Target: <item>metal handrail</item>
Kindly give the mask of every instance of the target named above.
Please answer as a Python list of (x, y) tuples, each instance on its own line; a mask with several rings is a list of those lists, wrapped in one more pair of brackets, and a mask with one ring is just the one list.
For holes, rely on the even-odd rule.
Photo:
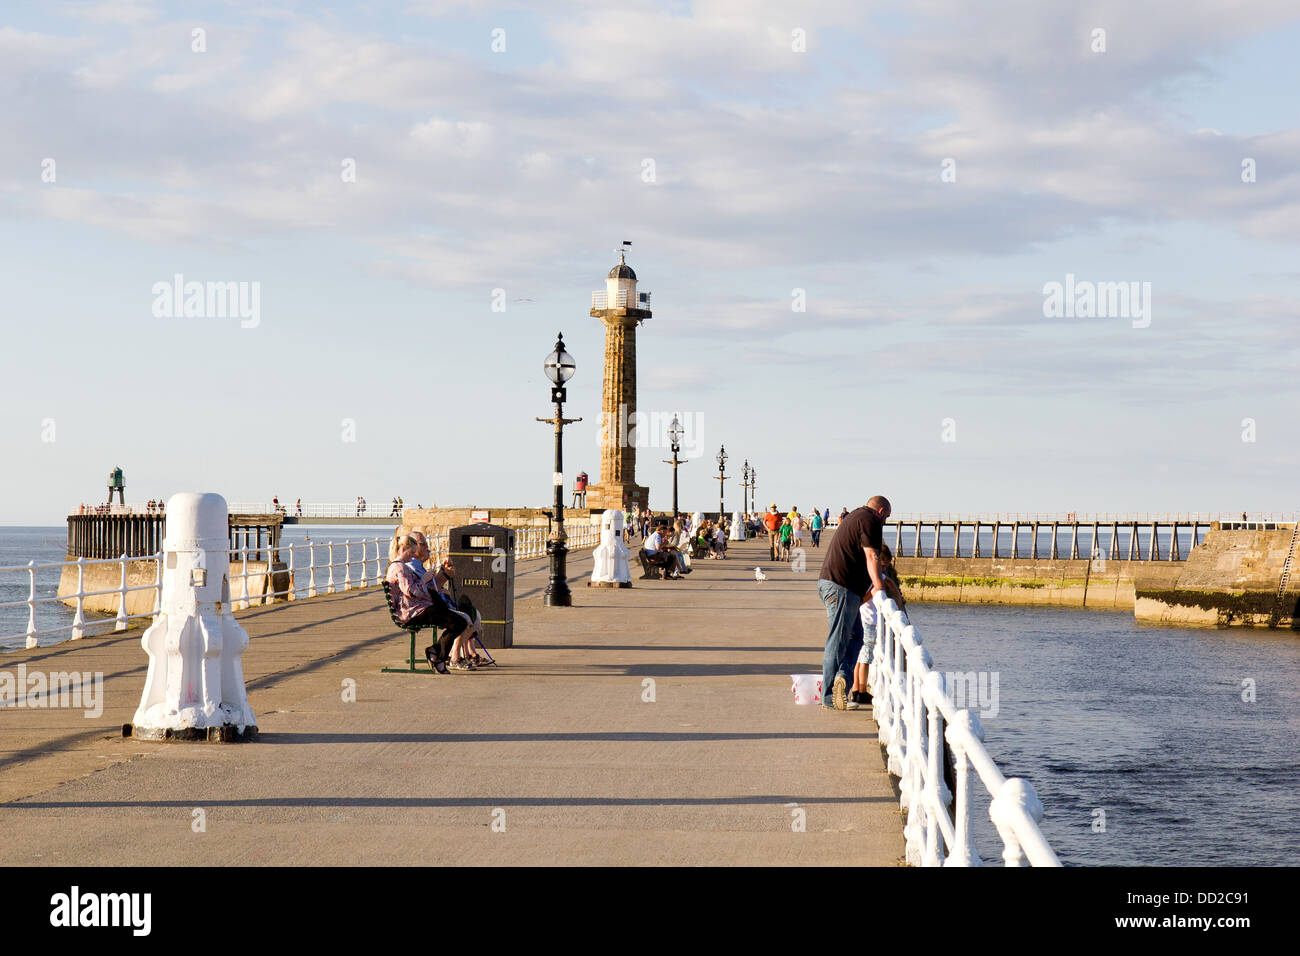
[[(1029, 522), (1070, 524), (1155, 523), (1166, 525), (1175, 522), (1182, 524), (1220, 522), (1240, 523), (1243, 512), (1118, 512), (1114, 513), (1086, 512), (1002, 513), (924, 512), (895, 512), (886, 523), (937, 523), (952, 524), (956, 522), (973, 525), (977, 521), (983, 524), (1019, 522)], [(1300, 519), (1300, 512), (1256, 512), (1247, 514), (1246, 522), (1263, 523), (1289, 522)]]
[[(874, 596), (877, 628), (870, 679), (880, 743), (886, 746), (889, 772), (899, 778), (900, 807), (908, 813), (904, 830), (907, 862), (914, 865), (982, 866), (971, 833), (973, 807), (969, 769), (971, 765), (993, 800), (988, 811), (1003, 843), (1002, 857), (1006, 866), (1061, 866), (1059, 860), (1039, 828), (1044, 811), (1031, 783), (1021, 778), (1005, 778), (983, 744), (983, 729), (975, 711), (957, 708), (948, 694), (945, 675), (932, 669), (932, 657), (905, 613), (881, 593)], [(956, 774), (955, 812), (948, 816), (955, 799), (944, 781), (941, 740), (945, 740), (953, 750)]]
[[(38, 564), (33, 560), (22, 566), (0, 567), (0, 573), (27, 574), (29, 597), (25, 600), (0, 602), (0, 609), (25, 607), (29, 610), (27, 629), (23, 634), (0, 635), (0, 645), (24, 637), (26, 648), (37, 648), (40, 638), (69, 631), (71, 640), (87, 635), (85, 598), (116, 594), (119, 598), (113, 631), (127, 631), (130, 619), (155, 617), (161, 607), (162, 553), (145, 554), (107, 559), (86, 559)], [(240, 562), (239, 570), (231, 575), (232, 586), (238, 580), (243, 587), (232, 590), (232, 610), (240, 610), (255, 604), (275, 603), (280, 599), (293, 600), (378, 585), (388, 564), (386, 550), (387, 540), (376, 537), (273, 545), (246, 544), (229, 550), (231, 563)], [(77, 567), (77, 590), (64, 594), (37, 596), (36, 572)], [(534, 558), (546, 554), (548, 531), (542, 527), (516, 530), (516, 558)], [(120, 570), (118, 587), (88, 591), (84, 589), (87, 566), (117, 564)], [(38, 608), (75, 598), (73, 623), (47, 627), (38, 622)], [(600, 527), (575, 523), (567, 527), (567, 547), (572, 551), (598, 546)], [(126, 579), (129, 562), (154, 561), (154, 583), (127, 586)], [(152, 610), (127, 614), (127, 593), (138, 591), (154, 591)], [(439, 564), (448, 550), (445, 534), (429, 536), (431, 560)], [(249, 572), (250, 557), (265, 551), (269, 559), (266, 570)], [(288, 574), (288, 585), (284, 589), (275, 587), (275, 574)], [(262, 593), (250, 595), (250, 580), (262, 580)], [(299, 576), (306, 576), (305, 584), (299, 584)]]

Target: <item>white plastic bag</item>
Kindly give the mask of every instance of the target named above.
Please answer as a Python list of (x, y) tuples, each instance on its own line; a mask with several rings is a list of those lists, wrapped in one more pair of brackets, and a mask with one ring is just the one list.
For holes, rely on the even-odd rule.
[(822, 674), (817, 674), (790, 675), (792, 682), (792, 691), (796, 704), (805, 705), (821, 703), (822, 699)]

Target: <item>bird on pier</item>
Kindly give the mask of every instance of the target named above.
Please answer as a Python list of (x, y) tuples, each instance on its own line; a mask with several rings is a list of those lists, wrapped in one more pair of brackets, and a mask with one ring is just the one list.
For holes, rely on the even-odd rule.
[(767, 580), (767, 577), (761, 568), (755, 566), (754, 570), (755, 574), (755, 580), (758, 582), (762, 582)]

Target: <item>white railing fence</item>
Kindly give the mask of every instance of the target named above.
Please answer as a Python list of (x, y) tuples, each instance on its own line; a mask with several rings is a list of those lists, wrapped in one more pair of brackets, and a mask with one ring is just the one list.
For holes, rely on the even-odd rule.
[[(162, 575), (161, 553), (104, 559), (79, 558), (74, 561), (0, 567), (0, 574), (25, 576), (27, 599), (0, 602), (0, 610), (24, 608), (28, 611), (26, 632), (0, 636), (0, 648), (21, 640), (27, 648), (38, 647), (41, 638), (65, 634), (74, 639), (109, 630), (109, 618), (87, 621), (86, 598), (116, 595), (118, 612), (111, 622), (111, 631), (126, 631), (132, 619), (153, 618), (161, 607)], [(251, 544), (230, 551), (232, 610), (242, 610), (253, 604), (266, 604), (379, 585), (387, 568), (389, 539), (374, 537), (270, 546)], [(516, 530), (516, 559), (545, 556), (548, 532), (544, 527)], [(58, 587), (45, 587), (50, 593), (38, 594), (37, 572), (63, 571), (71, 566), (77, 568), (76, 589), (61, 594)], [(570, 552), (599, 545), (600, 527), (576, 523), (566, 527)], [(87, 569), (111, 564), (118, 566), (117, 586), (86, 590)], [(127, 585), (128, 571), (133, 562), (153, 562), (155, 572), (150, 583)], [(154, 596), (147, 611), (128, 612), (128, 594), (150, 590)], [(440, 563), (447, 550), (446, 535), (430, 536), (431, 563)], [(275, 557), (274, 565), (256, 559), (260, 553)], [(64, 622), (71, 610), (72, 622)]]
[[(1291, 522), (1300, 517), (1298, 512), (1215, 512), (1126, 512), (1110, 513), (1088, 512), (1003, 513), (963, 512), (897, 512), (891, 515), (888, 523), (932, 524), (939, 521), (949, 524), (960, 521), (963, 525), (972, 526), (977, 521), (983, 524), (1021, 522), (1093, 524), (1131, 523), (1148, 524), (1156, 522), (1164, 526), (1174, 522), (1183, 524), (1194, 523), (1207, 524), (1214, 521), (1241, 523), (1243, 514), (1247, 514), (1247, 521), (1253, 523)], [(831, 520), (838, 520), (834, 511)]]
[[(970, 767), (993, 799), (988, 812), (1003, 843), (1002, 856), (1006, 866), (1061, 866), (1038, 826), (1044, 810), (1031, 784), (1022, 778), (1005, 778), (983, 745), (983, 729), (975, 711), (956, 708), (947, 691), (944, 675), (932, 669), (933, 661), (917, 630), (891, 599), (875, 595), (877, 630), (870, 679), (880, 743), (886, 747), (889, 772), (899, 778), (901, 808), (908, 813), (904, 830), (907, 863), (926, 866), (982, 866), (972, 835), (973, 800)], [(955, 766), (956, 800), (944, 780), (943, 740), (952, 750)]]

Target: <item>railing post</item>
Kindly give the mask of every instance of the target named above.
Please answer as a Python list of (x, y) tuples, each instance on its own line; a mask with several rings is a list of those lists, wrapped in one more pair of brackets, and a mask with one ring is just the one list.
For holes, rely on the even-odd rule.
[(351, 574), (351, 538), (344, 541), (345, 553), (345, 560), (344, 564), (345, 570), (345, 575), (343, 583), (343, 591), (349, 591), (352, 589)]
[(128, 627), (128, 617), (126, 612), (127, 592), (126, 588), (127, 566), (127, 556), (124, 551), (119, 559), (120, 569), (119, 596), (119, 606), (115, 622), (114, 632), (125, 631)]
[(30, 649), (38, 646), (37, 631), (35, 615), (36, 601), (35, 560), (29, 560), (28, 566), (29, 576), (29, 597), (28, 601), (29, 611), (29, 619), (26, 634), (25, 647)]
[(948, 743), (954, 750), (957, 791), (955, 799), (955, 826), (954, 843), (945, 862), (946, 866), (962, 867), (983, 866), (982, 861), (972, 842), (971, 833), (973, 814), (973, 802), (971, 798), (970, 765), (966, 750), (972, 741), (982, 741), (984, 736), (983, 728), (974, 712), (968, 709), (957, 710), (944, 735)]
[(71, 640), (83, 638), (85, 621), (84, 616), (84, 576), (85, 558), (80, 556), (76, 559), (78, 567), (76, 601), (76, 605), (71, 633)]
[(316, 568), (314, 558), (314, 542), (308, 541), (309, 553), (309, 568), (308, 597), (313, 597), (317, 596), (316, 576)]
[(327, 585), (327, 593), (332, 594), (336, 592), (334, 577), (335, 562), (334, 559), (334, 542), (331, 540), (328, 544), (328, 549), (329, 573)]
[(295, 554), (296, 546), (290, 544), (288, 547), (288, 560), (287, 564), (288, 584), (286, 599), (290, 601), (297, 600), (295, 570)]
[(154, 554), (155, 566), (154, 599), (155, 597), (152, 613), (155, 619), (161, 614), (162, 604), (162, 576), (164, 557), (164, 553), (161, 549)]

